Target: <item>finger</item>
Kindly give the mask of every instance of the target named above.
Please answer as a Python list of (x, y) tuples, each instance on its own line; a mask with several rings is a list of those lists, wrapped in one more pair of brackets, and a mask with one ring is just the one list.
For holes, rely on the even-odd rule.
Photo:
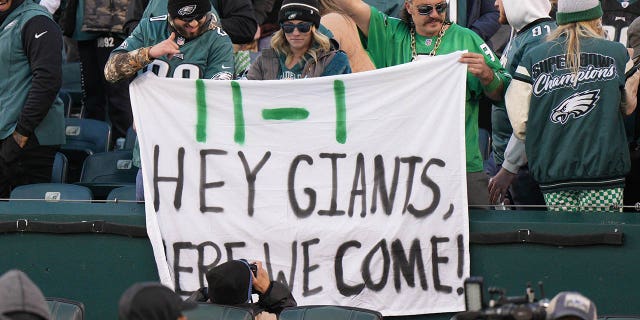
[(168, 39), (172, 41), (175, 40), (176, 34), (175, 36), (175, 32), (172, 32), (169, 37)]

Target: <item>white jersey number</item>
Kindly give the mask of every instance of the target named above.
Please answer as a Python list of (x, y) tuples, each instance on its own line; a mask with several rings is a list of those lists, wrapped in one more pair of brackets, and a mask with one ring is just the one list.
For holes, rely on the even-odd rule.
[[(200, 69), (195, 65), (186, 63), (180, 65), (175, 68), (171, 77), (176, 78), (200, 79)], [(167, 62), (157, 59), (145, 67), (144, 72), (150, 71), (154, 73), (160, 77), (169, 77), (170, 66)]]

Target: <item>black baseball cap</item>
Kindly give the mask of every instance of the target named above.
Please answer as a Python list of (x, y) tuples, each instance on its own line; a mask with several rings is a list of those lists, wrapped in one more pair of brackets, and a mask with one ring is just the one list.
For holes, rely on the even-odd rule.
[(181, 297), (169, 288), (157, 282), (141, 282), (133, 285), (126, 290), (121, 297), (119, 303), (119, 320), (175, 320), (182, 315), (183, 311), (193, 309), (197, 307), (197, 303), (192, 301), (183, 301)]

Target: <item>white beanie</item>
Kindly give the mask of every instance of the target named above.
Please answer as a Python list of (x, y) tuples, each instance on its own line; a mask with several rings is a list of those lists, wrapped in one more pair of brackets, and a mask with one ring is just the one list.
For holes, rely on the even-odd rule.
[(599, 0), (558, 0), (558, 5), (556, 17), (557, 24), (561, 25), (581, 21), (587, 21), (599, 18), (604, 14)]

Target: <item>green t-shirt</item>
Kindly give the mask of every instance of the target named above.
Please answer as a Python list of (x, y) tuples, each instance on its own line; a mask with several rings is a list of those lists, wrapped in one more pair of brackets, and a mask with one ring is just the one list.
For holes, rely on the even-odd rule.
[(285, 63), (286, 55), (279, 55), (280, 67), (280, 73), (277, 80), (293, 80), (302, 78), (303, 71), (304, 65), (304, 60), (302, 60), (291, 68), (287, 68)]
[[(402, 20), (389, 17), (372, 6), (368, 37), (362, 41), (372, 60), (377, 68), (387, 67), (410, 62), (412, 58), (411, 41), (411, 34), (408, 25)], [(505, 88), (511, 77), (501, 65), (498, 59), (488, 46), (479, 36), (469, 29), (453, 24), (446, 30), (436, 54), (441, 55), (463, 50), (476, 53), (484, 54), (486, 63), (503, 82)], [(467, 72), (467, 89), (465, 103), (465, 126), (466, 160), (467, 172), (478, 172), (483, 170), (483, 160), (479, 149), (478, 124), (479, 101), (484, 91), (479, 79)], [(429, 54), (435, 45), (437, 37), (424, 37), (416, 34), (416, 54)]]

